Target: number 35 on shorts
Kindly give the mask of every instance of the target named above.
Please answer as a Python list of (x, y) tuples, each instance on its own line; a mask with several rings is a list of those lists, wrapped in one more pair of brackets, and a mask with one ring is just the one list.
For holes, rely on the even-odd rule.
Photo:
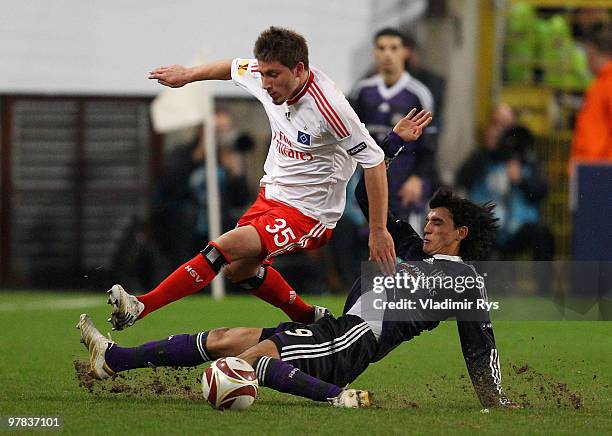
[(265, 226), (266, 231), (274, 235), (274, 240), (275, 244), (279, 247), (283, 247), (292, 240), (297, 239), (293, 231), (290, 227), (287, 227), (287, 221), (281, 218), (275, 218), (275, 226), (267, 225)]

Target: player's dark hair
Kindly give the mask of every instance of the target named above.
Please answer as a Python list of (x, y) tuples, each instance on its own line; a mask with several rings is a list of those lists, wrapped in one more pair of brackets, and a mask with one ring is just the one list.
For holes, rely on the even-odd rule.
[(375, 35), (373, 39), (374, 44), (376, 44), (378, 39), (379, 38), (385, 36), (398, 37), (401, 41), (403, 46), (407, 46), (405, 35), (397, 29), (395, 28), (390, 27), (386, 27), (378, 31)]
[(595, 47), (598, 52), (612, 56), (612, 25), (601, 25), (599, 26), (595, 26), (595, 28), (586, 34), (584, 40), (585, 43), (590, 44)]
[(435, 192), (428, 205), (432, 209), (442, 207), (448, 209), (453, 219), (454, 224), (456, 228), (464, 226), (468, 228), (468, 233), (465, 239), (460, 242), (460, 254), (463, 259), (471, 261), (481, 260), (485, 260), (488, 251), (495, 238), (496, 232), (498, 228), (498, 218), (494, 217), (493, 210), (496, 204), (489, 202), (480, 205), (461, 197), (457, 196), (450, 190), (446, 188), (441, 188)]
[(266, 62), (278, 61), (285, 66), (292, 69), (301, 61), (304, 65), (305, 69), (309, 69), (308, 52), (308, 47), (305, 38), (299, 34), (289, 29), (272, 26), (270, 28), (262, 32), (258, 37), (255, 43), (254, 50), (254, 56), (259, 60)]

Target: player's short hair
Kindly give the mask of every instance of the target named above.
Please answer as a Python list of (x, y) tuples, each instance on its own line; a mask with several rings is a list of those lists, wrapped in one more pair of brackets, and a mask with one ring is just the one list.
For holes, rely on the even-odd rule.
[(428, 204), (431, 209), (442, 207), (448, 209), (453, 219), (455, 227), (460, 227), (464, 226), (468, 228), (468, 233), (465, 239), (460, 242), (460, 254), (463, 259), (471, 261), (481, 260), (485, 260), (490, 247), (495, 238), (498, 227), (498, 218), (495, 217), (493, 211), (495, 204), (491, 202), (484, 203), (479, 205), (467, 199), (457, 196), (450, 190), (446, 188), (441, 188), (434, 193)]
[(271, 26), (270, 28), (262, 32), (258, 37), (255, 43), (254, 50), (254, 56), (259, 60), (266, 62), (278, 61), (285, 66), (292, 69), (301, 61), (304, 65), (305, 69), (309, 69), (308, 52), (308, 48), (306, 40), (303, 36), (292, 30), (280, 27)]
[(379, 38), (384, 36), (397, 37), (401, 39), (402, 45), (406, 47), (407, 43), (405, 35), (397, 29), (392, 27), (385, 27), (376, 33), (373, 39), (373, 43), (376, 44)]
[(593, 27), (595, 28), (585, 35), (584, 39), (584, 43), (591, 44), (599, 52), (608, 56), (612, 56), (612, 26), (603, 24), (602, 25)]

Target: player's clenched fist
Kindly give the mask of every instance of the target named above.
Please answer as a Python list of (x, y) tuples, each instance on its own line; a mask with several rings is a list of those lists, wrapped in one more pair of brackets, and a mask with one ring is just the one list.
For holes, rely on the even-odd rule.
[(155, 79), (161, 84), (173, 88), (181, 87), (192, 81), (190, 75), (190, 69), (180, 65), (173, 65), (171, 66), (160, 67), (150, 71), (148, 78), (151, 79)]

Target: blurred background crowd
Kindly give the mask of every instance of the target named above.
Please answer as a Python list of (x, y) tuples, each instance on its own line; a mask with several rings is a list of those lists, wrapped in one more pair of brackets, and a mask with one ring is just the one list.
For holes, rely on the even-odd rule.
[[(473, 1), (471, 16), (461, 15), (457, 1), (369, 2), (373, 26), (363, 31), (363, 43), (351, 52), (337, 46), (338, 53), (355, 59), (349, 77), (352, 83), (341, 88), (376, 141), (381, 141), (399, 118), (415, 106), (433, 111), (434, 121), (415, 148), (402, 153), (389, 176), (391, 210), (421, 231), (429, 197), (439, 186), (448, 186), (479, 202), (494, 200), (501, 227), (490, 260), (611, 260), (612, 219), (612, 81), (612, 1)], [(0, 287), (28, 287), (98, 289), (117, 281), (132, 289), (150, 289), (177, 266), (207, 244), (209, 228), (203, 125), (155, 133), (148, 115), (155, 94), (118, 96), (65, 91), (52, 95), (15, 90), (5, 83), (0, 90), (1, 140)], [(269, 141), (264, 110), (246, 95), (225, 95), (215, 93), (214, 128), (223, 231), (231, 229), (256, 196)], [(347, 208), (328, 247), (278, 258), (274, 264), (297, 289), (315, 293), (346, 292), (367, 258), (368, 227), (352, 196), (359, 172), (349, 185)], [(461, 52), (464, 38), (474, 38), (470, 56), (454, 62), (439, 52)], [(317, 46), (310, 43), (311, 59), (317, 65)], [(227, 53), (227, 57), (248, 57), (251, 52)], [(172, 54), (157, 53), (161, 64)], [(271, 24), (288, 25), (261, 21), (258, 32)]]

